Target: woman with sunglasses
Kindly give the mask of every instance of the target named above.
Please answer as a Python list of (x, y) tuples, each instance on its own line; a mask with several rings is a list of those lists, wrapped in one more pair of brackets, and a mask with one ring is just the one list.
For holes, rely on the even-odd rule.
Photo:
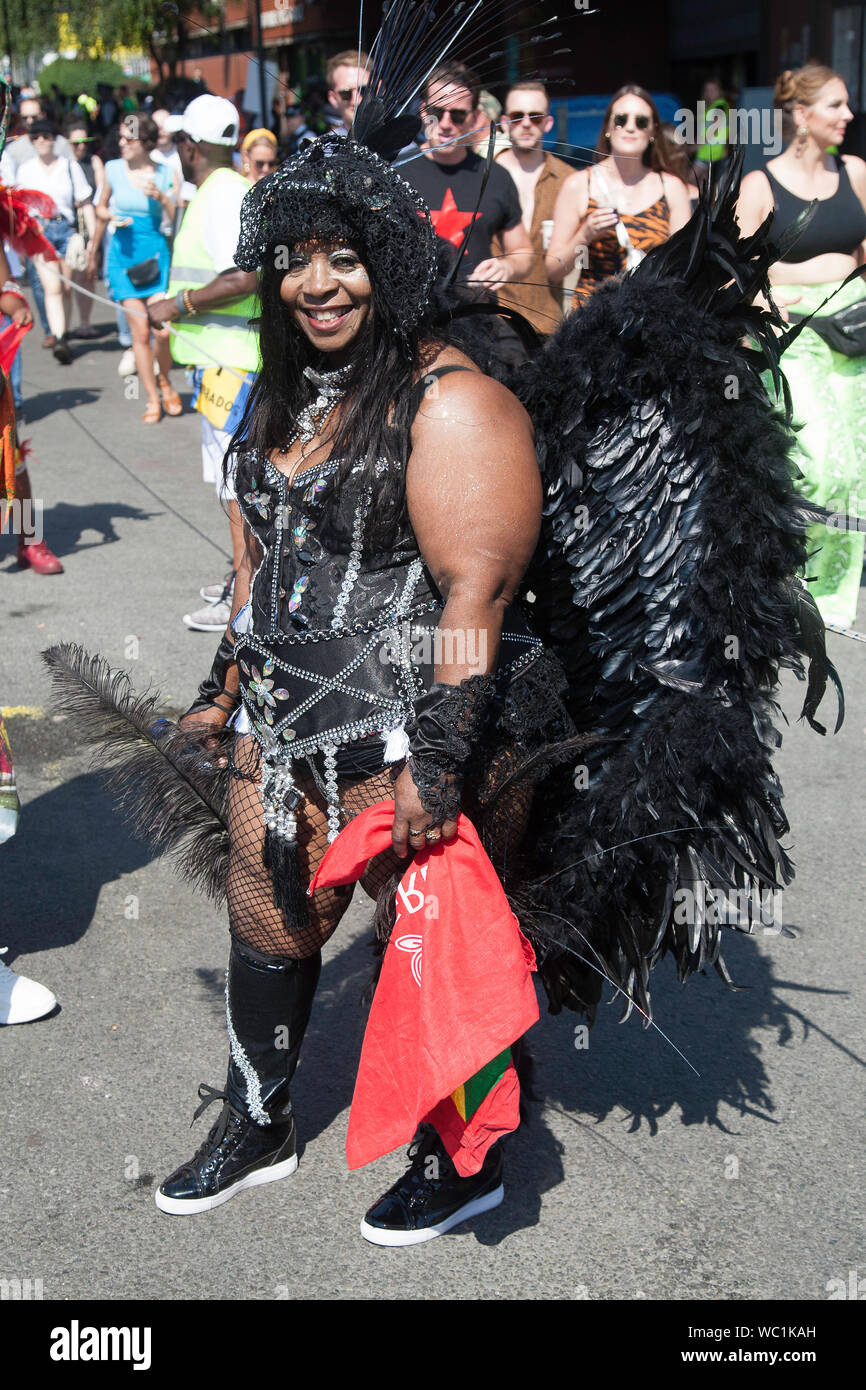
[[(90, 265), (96, 270), (103, 231), (112, 220), (115, 228), (106, 262), (106, 277), (112, 297), (124, 309), (129, 325), (138, 377), (147, 394), (148, 404), (142, 418), (146, 425), (160, 421), (163, 405), (169, 416), (182, 413), (182, 403), (170, 380), (172, 362), (169, 338), (158, 336), (151, 347), (151, 328), (145, 312), (145, 303), (164, 297), (168, 285), (171, 249), (162, 225), (170, 225), (174, 215), (174, 174), (170, 165), (157, 163), (152, 157), (159, 133), (155, 122), (144, 113), (131, 113), (123, 118), (119, 135), (121, 158), (107, 161), (105, 181), (97, 205), (98, 228), (89, 248)], [(159, 373), (154, 372), (154, 355)]]
[(616, 92), (603, 119), (597, 150), (602, 159), (591, 169), (576, 171), (563, 183), (554, 212), (554, 225), (546, 261), (549, 280), (559, 284), (575, 267), (581, 271), (572, 307), (581, 307), (604, 281), (627, 270), (651, 248), (660, 244), (689, 221), (691, 209), (687, 187), (677, 175), (656, 107), (648, 91), (631, 83)]
[(92, 237), (94, 229), (94, 216), (91, 191), (77, 163), (55, 153), (56, 129), (50, 121), (39, 119), (30, 128), (30, 138), (36, 151), (36, 157), (21, 163), (18, 174), (18, 186), (46, 193), (53, 201), (56, 210), (53, 216), (40, 220), (44, 234), (57, 253), (58, 261), (52, 262), (40, 255), (33, 259), (45, 295), (46, 313), (51, 331), (54, 357), (63, 365), (69, 365), (72, 359), (67, 340), (67, 310), (70, 290), (62, 277), (71, 278), (65, 255), (76, 226), (77, 209), (81, 209), (86, 228)]
[(278, 148), (276, 139), (272, 132), (265, 128), (259, 128), (249, 132), (241, 143), (241, 172), (253, 185), (264, 177), (274, 172), (279, 163)]
[[(93, 141), (89, 135), (86, 122), (79, 116), (72, 116), (67, 123), (65, 132), (78, 167), (87, 181), (94, 205), (105, 180), (105, 166), (100, 156), (92, 152)], [(90, 324), (93, 302), (88, 295), (75, 293), (75, 301), (80, 321), (78, 328), (70, 331), (69, 336), (84, 339), (92, 339), (98, 336), (97, 331)], [(86, 269), (71, 268), (70, 278), (78, 285), (92, 291), (96, 278), (95, 269), (88, 265)], [(79, 216), (79, 231), (86, 235), (86, 230)]]

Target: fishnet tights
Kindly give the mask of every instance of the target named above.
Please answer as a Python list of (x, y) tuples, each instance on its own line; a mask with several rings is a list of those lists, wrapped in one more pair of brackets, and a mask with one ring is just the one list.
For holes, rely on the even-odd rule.
[[(230, 785), (228, 814), (230, 846), (227, 892), (232, 936), (266, 954), (303, 959), (317, 952), (333, 933), (351, 901), (352, 887), (319, 890), (307, 903), (307, 922), (289, 922), (274, 904), (271, 879), (261, 860), (265, 832), (260, 794), (260, 752), (253, 737), (245, 734), (236, 740), (233, 760), (237, 774)], [(297, 810), (299, 860), (303, 884), (308, 885), (328, 847), (327, 803), (303, 763), (297, 763), (294, 778), (305, 799)], [(389, 774), (383, 772), (369, 778), (338, 783), (340, 800), (347, 821), (372, 804), (394, 795)], [(372, 898), (400, 861), (390, 852), (377, 857), (360, 882)]]
[[(319, 890), (307, 903), (307, 922), (290, 922), (274, 904), (271, 877), (261, 862), (265, 830), (259, 791), (261, 753), (252, 735), (242, 735), (235, 742), (233, 758), (236, 775), (231, 781), (228, 810), (230, 849), (227, 889), (231, 934), (263, 954), (304, 959), (314, 954), (332, 936), (351, 901), (352, 887)], [(532, 798), (532, 788), (522, 783), (507, 790), (485, 814), (478, 799), (469, 797), (465, 809), (478, 828), (488, 854), (506, 883), (518, 872), (517, 851), (525, 830)], [(328, 847), (327, 805), (311, 774), (298, 762), (294, 778), (305, 799), (297, 811), (299, 860), (303, 884), (308, 884)], [(338, 782), (339, 796), (345, 822), (377, 802), (393, 798), (393, 785), (388, 771), (361, 778)], [(408, 864), (389, 849), (373, 859), (359, 882), (373, 900), (390, 881), (399, 879)]]

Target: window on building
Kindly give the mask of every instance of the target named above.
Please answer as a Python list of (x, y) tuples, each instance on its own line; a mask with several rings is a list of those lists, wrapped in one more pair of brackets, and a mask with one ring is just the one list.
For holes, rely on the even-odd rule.
[(864, 64), (866, 57), (863, 52), (864, 5), (851, 5), (835, 8), (833, 12), (831, 66), (845, 81), (848, 90), (850, 107), (855, 112), (863, 109), (863, 97), (866, 90), (864, 79)]

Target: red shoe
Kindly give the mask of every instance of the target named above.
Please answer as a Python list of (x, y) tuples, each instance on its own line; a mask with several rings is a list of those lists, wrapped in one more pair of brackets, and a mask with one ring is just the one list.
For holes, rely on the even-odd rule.
[(36, 572), (42, 574), (55, 574), (63, 572), (63, 567), (60, 561), (50, 550), (45, 541), (27, 543), (21, 539), (18, 544), (18, 568), (31, 568)]

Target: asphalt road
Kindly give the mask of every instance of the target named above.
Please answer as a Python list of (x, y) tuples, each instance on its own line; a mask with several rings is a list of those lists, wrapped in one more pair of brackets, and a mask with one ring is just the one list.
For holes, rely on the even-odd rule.
[(153, 1205), (153, 1187), (204, 1139), (209, 1117), (189, 1129), (199, 1081), (221, 1086), (227, 1058), (222, 996), (228, 942), (224, 918), (128, 835), (64, 720), (53, 715), (40, 651), (55, 641), (74, 640), (130, 671), (137, 685), (158, 684), (170, 709), (184, 708), (209, 667), (217, 639), (184, 629), (180, 615), (199, 604), (198, 589), (226, 573), (227, 526), (211, 490), (200, 481), (197, 417), (189, 413), (148, 428), (117, 371), (118, 352), (106, 318), (104, 339), (76, 346), (74, 365), (64, 369), (40, 349), (38, 328), (23, 346), (33, 489), (45, 501), (44, 534), (66, 568), (58, 578), (17, 571), (12, 539), (0, 536), (1, 704), (7, 712), (24, 806), (19, 833), (1, 852), (0, 943), (11, 947), (5, 959), (55, 990), (61, 1010), (46, 1021), (0, 1030), (0, 1196), (4, 1217), (0, 1277), (41, 1279), (44, 1299), (583, 1299), (822, 1300), (866, 1271), (861, 1202), (864, 1039), (862, 936), (866, 891), (862, 781), (866, 727), (866, 646), (831, 634), (828, 641), (845, 683), (849, 710), (842, 733), (822, 739), (797, 722), (799, 690), (786, 681), (782, 701), (790, 721), (779, 760), (799, 877), (784, 898), (785, 935), (731, 939), (725, 957), (742, 993), (728, 992), (713, 974), (680, 986), (668, 961), (655, 973), (656, 1020), (701, 1075), (696, 1076), (658, 1033), (605, 1008), (584, 1049), (573, 1016), (543, 1017), (531, 1036), (537, 1071), (530, 1119), (508, 1146), (505, 1205), (452, 1235), (409, 1251), (380, 1251), (361, 1240), (357, 1225), (367, 1206), (403, 1169), (402, 1153), (350, 1174), (342, 1148), (364, 1021), (359, 999), (369, 972), (369, 905), (361, 897), (331, 943), (294, 1093), (303, 1148), (298, 1174), (191, 1220), (163, 1216)]

